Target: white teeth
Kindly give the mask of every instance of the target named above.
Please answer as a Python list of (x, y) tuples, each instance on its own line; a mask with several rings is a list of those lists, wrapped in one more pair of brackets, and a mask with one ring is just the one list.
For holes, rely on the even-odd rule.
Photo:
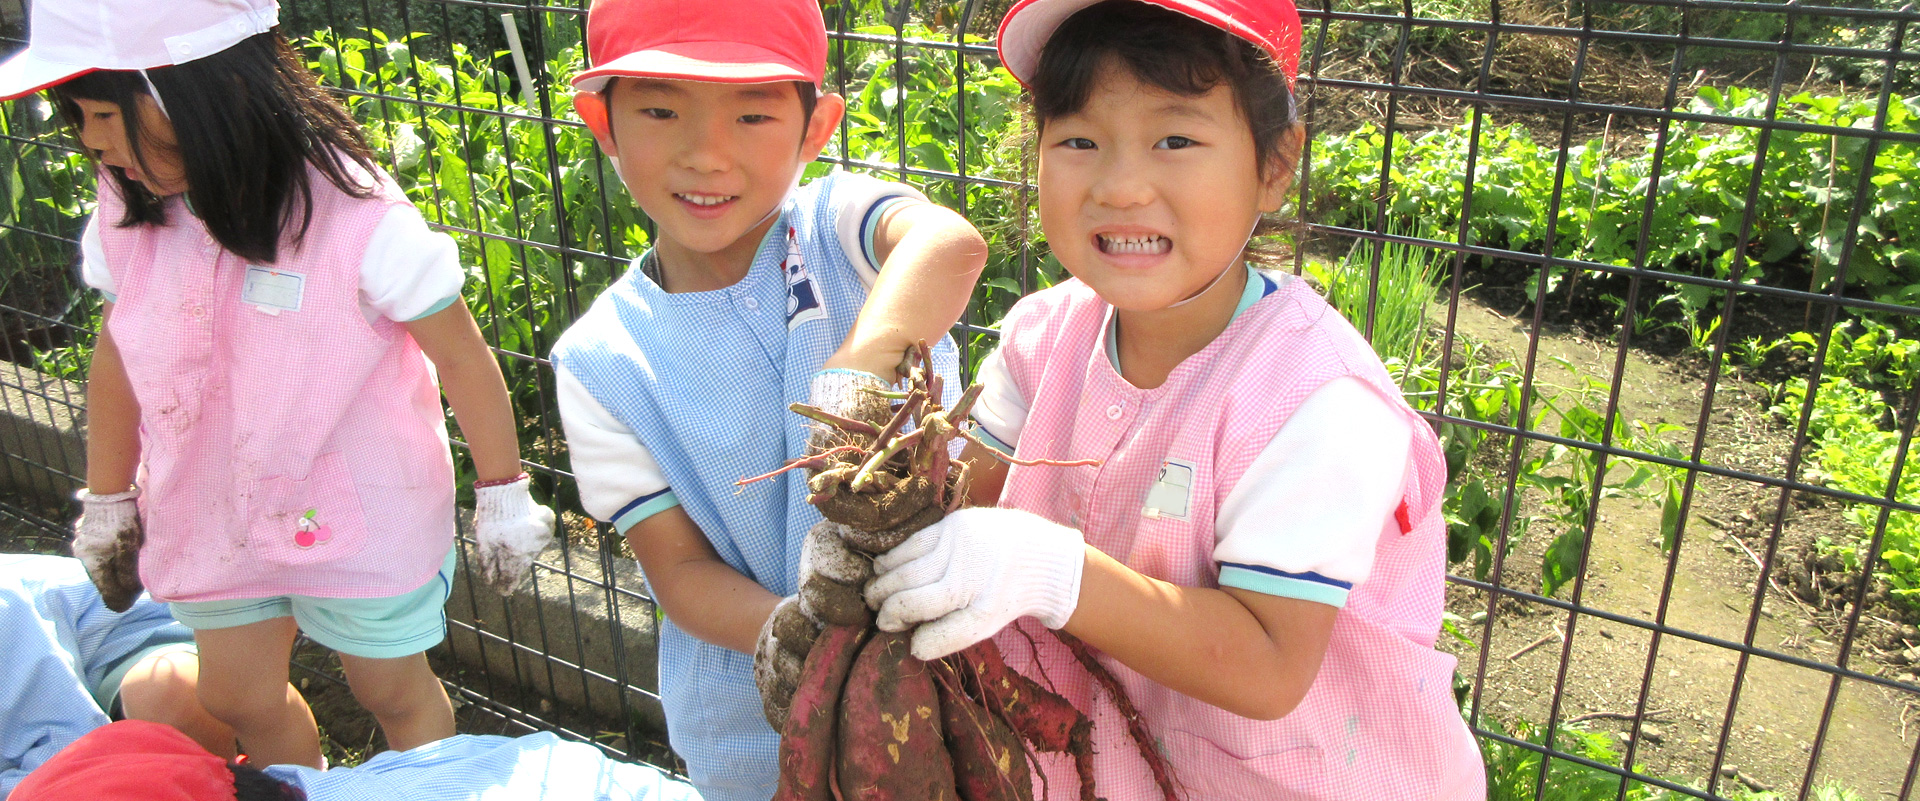
[(714, 206), (732, 200), (733, 196), (684, 193), (676, 193), (674, 197), (701, 206)]
[(1101, 234), (1098, 238), (1103, 251), (1110, 254), (1121, 255), (1163, 254), (1171, 249), (1171, 241), (1165, 237), (1156, 235), (1142, 235), (1116, 236)]

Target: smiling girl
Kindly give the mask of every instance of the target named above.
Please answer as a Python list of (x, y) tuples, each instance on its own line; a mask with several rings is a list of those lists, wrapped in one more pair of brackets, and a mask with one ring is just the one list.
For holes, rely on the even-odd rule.
[[(1128, 740), (1126, 721), (1048, 626), (1083, 639), (1133, 699), (1179, 787), (1196, 799), (1478, 799), (1486, 792), (1477, 748), (1452, 699), (1453, 658), (1435, 650), (1444, 582), (1443, 461), (1431, 428), (1407, 406), (1367, 342), (1305, 282), (1250, 261), (1250, 238), (1288, 194), (1304, 137), (1291, 92), (1300, 39), (1299, 17), (1287, 0), (1025, 0), (1010, 11), (998, 35), (1003, 63), (1031, 90), (1038, 129), (1040, 216), (1049, 246), (1074, 279), (1026, 298), (1004, 320), (1002, 346), (983, 364), (975, 416), (985, 440), (1026, 460), (1101, 459), (1100, 467), (1002, 466), (977, 445), (968, 451), (978, 508), (958, 511), (877, 559), (868, 597), (884, 630), (913, 628), (914, 655), (933, 660), (994, 635), (1011, 666), (1051, 685), (1093, 719), (1096, 786), (1111, 800), (1161, 797), (1148, 764)], [(1052, 798), (1072, 798), (1077, 788), (1069, 761), (1041, 755)]]
[(46, 89), (99, 169), (98, 208), (82, 237), (82, 272), (107, 300), (88, 382), (87, 483), (73, 546), (110, 605), (132, 597), (143, 584), (195, 633), (201, 661), (200, 699), (257, 764), (321, 765), (317, 728), (305, 702), (287, 684), (290, 650), (299, 632), (339, 653), (354, 695), (375, 715), (391, 747), (403, 750), (453, 734), (451, 706), (423, 653), (445, 637), (444, 607), (454, 563), (454, 477), (436, 374), (470, 444), (477, 474), (474, 573), (497, 589), (509, 590), (552, 533), (552, 512), (532, 502), (501, 373), (458, 292), (464, 273), (451, 239), (430, 230), (393, 181), (377, 168), (352, 118), (323, 91), (275, 29), (278, 9), (272, 0), (173, 0), (162, 4), (107, 0), (34, 3), (30, 45), (0, 67), (0, 100)]

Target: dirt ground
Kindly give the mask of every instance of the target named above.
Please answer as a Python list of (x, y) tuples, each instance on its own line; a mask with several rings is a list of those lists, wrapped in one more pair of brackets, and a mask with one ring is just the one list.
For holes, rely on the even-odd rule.
[[(1564, 721), (1588, 716), (1592, 728), (1626, 733), (1646, 676), (1648, 722), (1635, 760), (1644, 771), (1703, 787), (1731, 705), (1720, 789), (1739, 781), (1754, 789), (1799, 790), (1830, 693), (1837, 692), (1814, 784), (1838, 783), (1872, 799), (1897, 795), (1920, 736), (1920, 694), (1849, 680), (1765, 656), (1748, 658), (1736, 705), (1732, 696), (1740, 652), (1671, 635), (1659, 638), (1657, 658), (1649, 665), (1652, 633), (1636, 627), (1509, 600), (1493, 611), (1481, 713), (1544, 722), (1555, 702), (1555, 683), (1565, 674), (1557, 715)], [(1844, 633), (1843, 608), (1824, 608), (1769, 584), (1758, 616), (1751, 614), (1781, 492), (1750, 482), (1702, 475), (1676, 556), (1661, 549), (1659, 506), (1649, 499), (1614, 498), (1601, 502), (1585, 585), (1567, 584), (1555, 596), (1630, 618), (1663, 621), (1676, 629), (1828, 664), (1836, 661)], [(1708, 463), (1765, 475), (1782, 475), (1793, 433), (1765, 412), (1767, 389), (1723, 373), (1715, 391), (1702, 458)], [(1619, 401), (1627, 418), (1695, 428), (1706, 391), (1704, 370), (1697, 365), (1628, 350)], [(1539, 340), (1535, 377), (1550, 392), (1584, 386), (1586, 377), (1611, 382), (1618, 344), (1550, 327)], [(1848, 664), (1852, 669), (1912, 684), (1915, 677), (1894, 659), (1902, 637), (1913, 640), (1913, 630), (1880, 605), (1863, 617)], [(1777, 576), (1804, 569), (1804, 555), (1814, 537), (1852, 531), (1836, 506), (1795, 498), (1789, 503), (1775, 563)], [(1467, 298), (1461, 303), (1456, 330), (1490, 346), (1494, 354), (1524, 364), (1531, 320), (1510, 317)], [(1486, 593), (1455, 585), (1449, 591), (1449, 609), (1471, 621), (1461, 627), (1475, 642), (1442, 642), (1462, 659), (1462, 674), (1472, 680), (1488, 633)], [(1502, 585), (1538, 593), (1541, 556), (1552, 535), (1537, 528), (1506, 559)], [(1661, 591), (1671, 573), (1673, 586), (1662, 609)]]

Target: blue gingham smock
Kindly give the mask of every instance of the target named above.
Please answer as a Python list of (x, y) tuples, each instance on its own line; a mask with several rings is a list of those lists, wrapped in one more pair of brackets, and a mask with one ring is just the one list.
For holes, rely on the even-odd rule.
[(0, 554), (0, 799), (4, 799), (27, 774), (79, 737), (110, 721), (104, 708), (116, 694), (125, 668), (153, 649), (192, 641), (192, 632), (172, 619), (166, 607), (142, 594), (125, 614), (108, 611), (78, 559), (57, 556)]
[[(725, 563), (782, 597), (796, 592), (799, 551), (806, 532), (821, 518), (807, 502), (803, 475), (792, 474), (741, 489), (734, 481), (774, 470), (807, 449), (807, 421), (787, 410), (790, 403), (807, 401), (811, 378), (848, 335), (868, 292), (836, 232), (844, 193), (869, 192), (872, 179), (835, 172), (791, 192), (744, 279), (727, 289), (667, 294), (635, 266), (607, 290), (557, 344), (552, 357), (563, 377), (578, 381), (604, 410), (633, 433), (657, 462), (673, 498), (703, 531)], [(703, 796), (716, 801), (765, 801), (777, 783), (778, 735), (767, 725), (752, 674), (752, 656), (697, 640), (668, 619), (660, 634), (659, 675), (670, 740)], [(945, 337), (935, 348), (935, 365), (945, 376), (949, 404), (960, 390), (955, 346)], [(573, 464), (584, 483), (591, 470), (622, 470), (618, 464), (581, 464)], [(616, 513), (624, 528), (638, 519)], [(637, 497), (628, 509), (650, 502)]]
[(459, 735), (402, 752), (384, 751), (357, 767), (337, 767), (324, 772), (300, 766), (274, 765), (263, 771), (304, 791), (309, 801), (393, 801), (400, 798), (439, 801), (699, 801), (700, 797), (690, 785), (673, 779), (652, 766), (614, 761), (592, 745), (564, 740), (545, 732), (521, 737)]

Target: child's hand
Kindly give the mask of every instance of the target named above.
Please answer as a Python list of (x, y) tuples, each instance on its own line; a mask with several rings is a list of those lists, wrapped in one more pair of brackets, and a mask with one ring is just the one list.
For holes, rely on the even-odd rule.
[(961, 509), (915, 534), (893, 550), (876, 558), (873, 566), (879, 575), (866, 587), (867, 602), (879, 609), (877, 625), (885, 631), (902, 631), (919, 624), (912, 638), (913, 656), (930, 662), (990, 637), (1021, 616), (1031, 615), (1050, 628), (1064, 627), (1077, 605), (1086, 552), (1082, 533), (1024, 511), (994, 508)]
[(530, 493), (530, 478), (524, 473), (509, 483), (484, 486), (476, 485), (475, 492), (476, 507), (474, 520), (478, 577), (484, 584), (503, 596), (509, 596), (529, 573), (533, 560), (552, 540), (555, 518), (551, 509), (533, 502)]
[(809, 404), (825, 412), (869, 423), (877, 427), (889, 421), (893, 414), (890, 399), (875, 393), (891, 391), (893, 387), (887, 380), (868, 372), (843, 368), (832, 368), (818, 371), (811, 380)]
[(782, 600), (760, 632), (755, 649), (755, 681), (763, 696), (763, 713), (776, 731), (783, 728), (804, 662), (822, 626), (830, 624), (865, 628), (871, 613), (862, 601), (859, 588), (873, 575), (871, 561), (850, 549), (839, 534), (844, 527), (824, 519), (810, 530), (802, 547), (799, 563), (799, 592)]
[(135, 500), (138, 489), (104, 496), (81, 490), (76, 497), (83, 502), (83, 514), (74, 524), (75, 535), (72, 545), (74, 556), (81, 560), (108, 609), (117, 613), (126, 611), (143, 589), (138, 572), (138, 552), (144, 540)]

